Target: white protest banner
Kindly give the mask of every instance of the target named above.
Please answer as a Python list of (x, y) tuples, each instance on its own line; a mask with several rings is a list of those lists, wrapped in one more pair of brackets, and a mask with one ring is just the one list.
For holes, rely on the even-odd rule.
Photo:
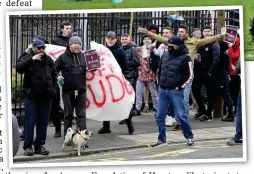
[[(102, 45), (95, 42), (90, 43), (92, 49), (96, 50), (99, 53), (100, 57), (101, 68), (96, 71), (87, 71), (86, 75), (87, 89), (87, 99), (86, 103), (87, 113), (87, 118), (90, 119), (100, 121), (115, 121), (124, 119), (128, 118), (129, 114), (134, 102), (135, 98), (135, 93), (131, 85), (124, 77), (122, 73), (121, 69), (113, 55), (109, 49)], [(64, 52), (66, 48), (61, 46), (46, 44), (46, 48), (45, 50), (46, 54), (50, 56), (54, 61)]]

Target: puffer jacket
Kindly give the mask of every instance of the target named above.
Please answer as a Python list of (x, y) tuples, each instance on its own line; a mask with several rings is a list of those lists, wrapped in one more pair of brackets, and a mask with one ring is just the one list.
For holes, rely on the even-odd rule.
[(54, 96), (56, 95), (57, 87), (57, 75), (56, 70), (54, 66), (54, 62), (50, 57), (45, 54), (41, 57), (41, 60), (32, 60), (32, 58), (35, 54), (34, 50), (32, 52), (25, 54), (22, 55), (18, 61), (16, 67), (17, 72), (21, 74), (24, 74), (23, 93), (25, 97), (32, 98), (49, 99)]

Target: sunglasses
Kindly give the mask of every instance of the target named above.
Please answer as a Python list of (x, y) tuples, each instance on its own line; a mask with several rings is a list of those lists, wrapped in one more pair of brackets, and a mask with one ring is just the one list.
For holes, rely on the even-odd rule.
[(40, 46), (42, 47), (37, 47), (38, 50), (45, 49), (45, 46)]

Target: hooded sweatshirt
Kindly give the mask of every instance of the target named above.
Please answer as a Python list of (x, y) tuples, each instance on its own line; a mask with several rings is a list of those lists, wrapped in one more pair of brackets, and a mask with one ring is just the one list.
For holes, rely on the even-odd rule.
[(229, 47), (228, 52), (229, 57), (230, 61), (229, 63), (230, 71), (230, 75), (237, 75), (235, 71), (234, 71), (232, 67), (236, 67), (238, 63), (238, 60), (240, 56), (240, 40), (238, 36), (236, 39), (235, 45), (234, 43), (233, 47)]

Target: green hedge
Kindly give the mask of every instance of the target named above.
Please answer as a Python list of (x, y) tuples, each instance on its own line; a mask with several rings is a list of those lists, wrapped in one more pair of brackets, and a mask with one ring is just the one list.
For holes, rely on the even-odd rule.
[(16, 72), (15, 68), (13, 68), (12, 71), (12, 86), (11, 84), (12, 88), (11, 90), (12, 98), (12, 103), (18, 103), (23, 102), (24, 98), (23, 99), (22, 88), (22, 76)]

